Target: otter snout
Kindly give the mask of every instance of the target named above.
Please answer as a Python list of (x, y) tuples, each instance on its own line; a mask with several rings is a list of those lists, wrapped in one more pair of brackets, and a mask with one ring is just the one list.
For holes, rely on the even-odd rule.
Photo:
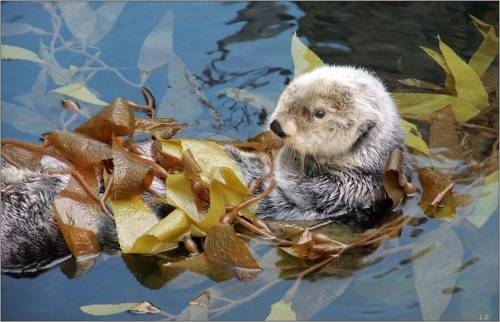
[(270, 125), (270, 129), (278, 136), (281, 138), (282, 138), (286, 137), (286, 133), (283, 130), (280, 124), (277, 120), (273, 120)]

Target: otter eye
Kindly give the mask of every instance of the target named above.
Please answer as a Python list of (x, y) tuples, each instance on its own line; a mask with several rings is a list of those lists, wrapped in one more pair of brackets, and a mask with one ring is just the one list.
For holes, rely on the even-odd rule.
[(315, 117), (320, 119), (324, 117), (326, 114), (327, 113), (323, 110), (318, 110), (316, 111), (315, 111), (314, 115)]

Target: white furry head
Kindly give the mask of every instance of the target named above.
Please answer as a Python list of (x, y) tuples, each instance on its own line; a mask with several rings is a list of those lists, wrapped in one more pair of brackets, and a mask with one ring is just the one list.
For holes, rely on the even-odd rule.
[(372, 129), (378, 132), (398, 131), (390, 126), (394, 124), (399, 125), (399, 116), (389, 95), (382, 83), (377, 77), (365, 70), (348, 66), (326, 66), (300, 76), (290, 83), (281, 96), (275, 110), (270, 119), (271, 125), (274, 121), (275, 128), (279, 122), (285, 143), (303, 154), (311, 154), (321, 157), (329, 157), (343, 154), (349, 151), (361, 136)]

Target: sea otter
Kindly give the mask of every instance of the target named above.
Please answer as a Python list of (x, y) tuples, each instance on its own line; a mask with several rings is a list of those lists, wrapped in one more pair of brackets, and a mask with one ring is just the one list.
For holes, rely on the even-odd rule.
[[(257, 216), (281, 220), (307, 220), (331, 218), (367, 225), (377, 220), (377, 213), (387, 205), (388, 197), (383, 188), (383, 180), (386, 162), (391, 151), (395, 149), (405, 150), (404, 136), (398, 111), (383, 83), (373, 74), (363, 69), (349, 66), (326, 66), (300, 76), (290, 83), (280, 97), (276, 108), (270, 119), (270, 129), (286, 143), (274, 161), (274, 177), (278, 186), (260, 202), (257, 212)], [(270, 165), (262, 158), (229, 147), (225, 148), (241, 166), (249, 182), (270, 171)], [(409, 177), (409, 162), (404, 158), (404, 171)]]
[[(388, 198), (383, 188), (383, 178), (386, 161), (391, 151), (398, 148), (404, 150), (404, 136), (396, 107), (381, 81), (373, 74), (363, 69), (351, 67), (326, 66), (298, 77), (290, 83), (282, 94), (270, 119), (270, 130), (285, 142), (272, 163), (261, 156), (240, 151), (231, 145), (224, 148), (240, 166), (249, 185), (272, 170), (277, 186), (269, 195), (260, 201), (257, 212), (259, 217), (283, 220), (310, 220), (330, 218), (362, 225), (372, 224), (378, 217), (377, 213), (387, 204)], [(55, 196), (67, 183), (68, 177), (17, 169), (7, 164), (2, 162), (2, 224), (1, 228), (2, 256), (2, 271), (15, 272), (35, 271), (49, 266), (68, 257), (70, 253), (56, 225), (51, 208)], [(116, 229), (113, 221), (102, 215), (102, 222), (93, 222), (90, 226), (105, 249), (118, 249)], [(140, 147), (150, 156), (151, 142), (143, 142)], [(168, 208), (154, 208), (160, 218), (168, 214)], [(270, 184), (268, 180), (253, 192), (258, 194)], [(156, 184), (159, 190), (163, 189), (161, 182)], [(408, 171), (407, 161), (404, 169)]]

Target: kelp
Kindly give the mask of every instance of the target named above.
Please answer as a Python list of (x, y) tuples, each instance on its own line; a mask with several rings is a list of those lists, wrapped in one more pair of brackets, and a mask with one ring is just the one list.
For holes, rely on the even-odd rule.
[[(412, 262), (421, 309), (425, 318), (438, 320), (449, 302), (463, 253), (462, 244), (453, 231), (455, 226), (445, 222), (433, 233), (419, 235), (416, 244), (384, 249), (390, 239), (398, 237), (406, 225), (417, 225), (425, 216), (460, 223), (459, 209), (466, 203), (472, 209), (465, 219), (480, 229), (496, 211), (498, 200), (498, 131), (480, 120), (491, 110), (485, 88), (485, 72), (496, 57), (498, 40), (493, 27), (473, 17), (473, 22), (483, 37), (483, 42), (467, 64), (442, 40), (438, 40), (439, 51), (422, 48), (447, 73), (444, 84), (434, 84), (410, 78), (399, 82), (428, 91), (421, 93), (392, 93), (404, 118), (401, 125), (406, 134), (405, 143), (416, 158), (414, 182), (403, 171), (401, 150), (391, 151), (384, 175), (384, 188), (402, 216), (392, 213), (377, 227), (358, 234), (334, 222), (279, 223), (259, 220), (254, 215), (258, 201), (273, 189), (272, 172), (254, 182), (247, 183), (232, 159), (226, 155), (221, 145), (228, 144), (272, 158), (284, 143), (269, 131), (264, 131), (245, 141), (218, 141), (179, 139), (174, 136), (186, 126), (170, 118), (156, 118), (154, 99), (144, 88), (145, 106), (120, 97), (108, 105), (83, 84), (71, 82), (71, 68), (56, 68), (50, 64), (48, 48), (41, 46), (40, 56), (27, 50), (2, 46), (2, 58), (28, 60), (44, 66), (32, 91), (37, 91), (46, 86), (48, 75), (60, 86), (51, 92), (103, 107), (93, 118), (77, 102), (67, 99), (63, 101), (64, 110), (89, 119), (73, 131), (48, 131), (43, 144), (35, 145), (8, 139), (2, 142), (2, 157), (14, 166), (40, 170), (42, 157), (50, 156), (63, 162), (67, 168), (62, 172), (47, 171), (70, 176), (70, 184), (57, 195), (53, 206), (62, 233), (74, 256), (83, 260), (98, 253), (100, 246), (93, 231), (79, 226), (79, 216), (108, 216), (102, 204), (107, 200), (112, 209), (123, 257), (138, 256), (151, 261), (161, 276), (161, 283), (153, 283), (157, 288), (187, 271), (220, 282), (195, 297), (179, 317), (203, 318), (215, 316), (251, 299), (256, 294), (280, 282), (280, 278), (296, 280), (283, 298), (270, 307), (269, 319), (308, 319), (347, 289), (354, 264), (347, 269), (340, 263), (352, 261), (379, 248), (378, 261), (389, 253), (412, 249), (412, 255), (405, 264)], [(169, 63), (169, 95), (166, 106), (174, 107), (174, 100), (194, 117), (200, 114), (192, 106), (202, 100), (209, 105), (179, 57), (172, 50), (173, 15), (167, 14), (153, 30), (141, 50), (139, 67), (142, 85), (153, 70)], [(460, 181), (465, 178), (457, 171), (458, 160), (465, 151), (467, 135), (471, 132), (480, 134), (492, 148), (487, 159), (466, 158), (469, 173), (478, 170), (476, 195), (461, 193)], [(104, 36), (121, 9), (110, 5), (103, 5), (96, 11), (84, 5), (86, 12), (95, 18), (95, 26), (83, 33), (75, 23), (69, 29), (78, 40), (93, 44)], [(294, 35), (292, 39), (292, 57), (296, 76), (325, 64)], [(147, 301), (107, 306), (81, 307), (88, 314), (104, 315), (130, 311), (161, 313)], [(314, 291), (320, 304), (308, 305), (308, 293), (303, 294), (301, 280), (310, 275), (337, 277), (324, 294), (321, 287)], [(273, 104), (260, 94), (240, 89), (225, 90), (227, 96), (266, 110)], [(148, 134), (154, 139), (150, 161), (133, 143), (134, 134)], [(174, 210), (160, 219), (147, 204), (169, 205)], [(236, 289), (239, 298), (242, 292), (246, 297), (234, 299), (234, 278), (245, 280), (244, 290)], [(277, 247), (263, 256), (254, 250), (262, 242)], [(252, 197), (250, 192), (267, 180), (271, 183), (262, 194)], [(421, 196), (415, 203), (417, 210), (405, 207), (405, 196)], [(159, 193), (152, 188), (153, 179), (165, 182), (166, 193)], [(81, 19), (67, 8), (62, 11), (66, 23)], [(107, 191), (101, 196), (97, 193), (97, 182), (103, 177)], [(44, 119), (36, 129), (29, 129), (30, 133), (40, 134), (39, 128), (47, 129), (51, 123)], [(450, 265), (457, 270), (431, 269), (437, 265)], [(102, 14), (110, 10), (114, 19), (103, 21)], [(196, 93), (196, 99), (185, 99), (185, 91)], [(19, 97), (19, 101), (26, 105), (32, 104), (31, 98)], [(13, 111), (20, 106), (4, 104), (5, 111)], [(150, 117), (138, 118), (133, 112), (145, 112)], [(213, 302), (217, 300), (226, 304), (214, 308)], [(16, 127), (28, 124), (17, 119)], [(247, 285), (260, 286), (254, 291)], [(163, 312), (168, 319), (176, 317)], [(168, 39), (160, 43), (154, 39)], [(420, 132), (427, 125), (430, 130)], [(225, 286), (229, 295), (223, 295)]]

